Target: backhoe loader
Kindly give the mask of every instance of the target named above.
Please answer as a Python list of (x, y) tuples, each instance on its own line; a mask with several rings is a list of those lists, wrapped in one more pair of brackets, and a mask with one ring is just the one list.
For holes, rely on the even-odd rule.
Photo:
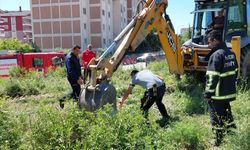
[[(223, 31), (223, 38), (227, 43), (227, 44), (235, 53), (239, 64), (243, 69), (242, 73), (245, 77), (247, 68), (250, 56), (249, 43), (250, 43), (249, 36), (249, 30), (247, 33), (246, 19), (245, 17), (245, 22), (235, 22), (239, 20), (230, 20), (231, 14), (232, 9), (236, 11), (237, 10), (235, 6), (238, 8), (245, 8), (244, 12), (246, 15), (246, 10), (249, 11), (250, 0), (247, 1), (247, 6), (245, 0), (241, 0), (242, 3), (237, 3), (240, 1), (230, 0), (226, 1), (210, 0), (195, 0), (194, 22), (192, 38), (181, 46), (178, 35), (175, 34), (173, 26), (169, 17), (166, 13), (166, 9), (168, 5), (168, 0), (141, 0), (137, 6), (143, 6), (142, 8), (138, 7), (138, 12), (134, 18), (119, 35), (115, 38), (113, 42), (101, 56), (96, 59), (92, 59), (89, 65), (92, 73), (91, 76), (90, 83), (83, 88), (79, 102), (79, 107), (91, 111), (93, 111), (106, 104), (109, 103), (116, 107), (116, 91), (114, 86), (109, 83), (113, 74), (119, 66), (127, 51), (134, 51), (137, 47), (153, 29), (156, 29), (158, 37), (165, 55), (170, 73), (181, 75), (187, 72), (205, 72), (207, 67), (207, 62), (205, 62), (203, 58), (207, 56), (211, 50), (207, 45), (206, 30), (208, 30), (208, 26), (217, 13), (219, 11), (224, 10), (227, 17), (225, 17), (225, 23)], [(242, 52), (245, 56), (241, 55)], [(241, 35), (244, 33), (245, 36)]]

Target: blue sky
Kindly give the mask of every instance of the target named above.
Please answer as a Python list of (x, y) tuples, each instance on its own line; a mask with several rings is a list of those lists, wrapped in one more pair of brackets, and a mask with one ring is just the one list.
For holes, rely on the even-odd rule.
[[(190, 23), (191, 27), (192, 26), (193, 20), (193, 15), (189, 14), (194, 10), (194, 0), (169, 0), (169, 4), (167, 9), (167, 13), (168, 13), (171, 19), (177, 33), (179, 33), (179, 30), (184, 27), (188, 27)], [(29, 0), (0, 0), (0, 9), (5, 10), (18, 10), (20, 5), (22, 8), (24, 10), (30, 10)]]

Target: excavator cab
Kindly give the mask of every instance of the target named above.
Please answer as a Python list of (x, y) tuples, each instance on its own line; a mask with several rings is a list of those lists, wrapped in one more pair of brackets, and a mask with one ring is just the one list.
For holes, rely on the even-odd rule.
[(212, 22), (213, 22), (220, 12), (222, 12), (224, 20), (223, 23), (223, 28), (219, 29), (222, 31), (224, 41), (230, 43), (233, 36), (240, 36), (243, 38), (248, 36), (247, 28), (246, 7), (246, 1), (244, 0), (236, 0), (238, 1), (232, 0), (225, 1), (203, 0), (195, 0), (196, 4), (195, 11), (193, 12), (194, 16), (194, 20), (193, 31), (192, 41), (198, 44), (202, 44), (203, 45), (207, 44), (206, 35), (213, 27), (211, 27)]
[[(227, 46), (235, 52), (239, 65), (241, 68), (241, 74), (243, 77), (247, 77), (247, 71), (249, 74), (250, 43), (250, 0), (195, 0), (195, 9), (192, 13), (194, 14), (193, 29), (192, 36), (190, 40), (183, 45), (188, 45), (192, 48), (184, 50), (184, 71), (206, 71), (207, 62), (205, 61), (209, 59), (205, 57), (210, 53), (210, 49), (207, 46), (207, 34), (212, 30), (220, 30), (223, 36), (223, 40), (226, 42)], [(223, 16), (223, 26), (219, 29), (214, 29), (212, 25), (214, 21), (221, 12)]]

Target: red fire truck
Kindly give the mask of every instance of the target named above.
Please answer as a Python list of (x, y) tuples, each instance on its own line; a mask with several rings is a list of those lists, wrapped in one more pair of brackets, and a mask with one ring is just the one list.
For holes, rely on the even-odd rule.
[(5, 77), (9, 76), (9, 70), (13, 67), (23, 67), (27, 69), (27, 70), (34, 69), (45, 74), (47, 73), (49, 67), (53, 67), (54, 68), (58, 66), (62, 66), (64, 61), (64, 53), (62, 52), (41, 52), (37, 53), (4, 53), (0, 54), (0, 77)]

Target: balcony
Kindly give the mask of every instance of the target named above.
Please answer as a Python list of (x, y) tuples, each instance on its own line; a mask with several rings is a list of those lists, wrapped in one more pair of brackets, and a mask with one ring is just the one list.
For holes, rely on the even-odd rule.
[(23, 32), (26, 33), (32, 33), (32, 29), (23, 29)]
[(23, 19), (23, 26), (31, 26), (31, 20), (30, 16), (26, 16), (28, 17), (23, 17), (22, 21)]
[(32, 37), (25, 37), (22, 39), (27, 40), (32, 40)]
[(4, 23), (5, 21), (5, 19), (0, 17), (0, 23)]
[(23, 26), (26, 27), (31, 27), (33, 26), (29, 23), (24, 23)]
[(31, 23), (31, 17), (23, 17), (22, 20), (23, 18), (23, 22)]

